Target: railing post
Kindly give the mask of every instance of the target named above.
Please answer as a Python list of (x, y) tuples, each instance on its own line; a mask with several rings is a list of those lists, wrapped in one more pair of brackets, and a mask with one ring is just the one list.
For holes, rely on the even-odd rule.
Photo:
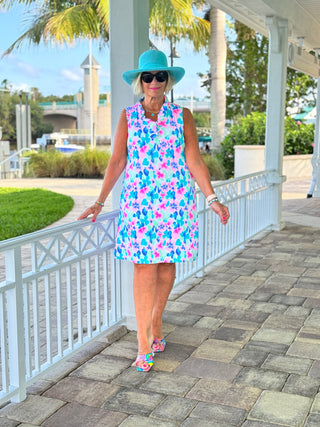
[(8, 341), (9, 363), (9, 375), (11, 388), (17, 388), (17, 393), (11, 398), (12, 402), (20, 402), (26, 398), (26, 377), (24, 335), (24, 321), (23, 312), (24, 314), (23, 299), (22, 268), (21, 259), (21, 251), (20, 246), (5, 252), (5, 257), (6, 270), (7, 274), (6, 281), (15, 283), (15, 287), (7, 291), (6, 296), (7, 296), (8, 316)]
[(207, 242), (206, 235), (206, 223), (207, 223), (206, 219), (207, 215), (206, 208), (206, 200), (203, 194), (199, 192), (199, 198), (198, 202), (199, 204), (198, 209), (199, 215), (198, 219), (199, 227), (199, 239), (198, 264), (198, 270), (197, 277), (204, 277), (204, 271), (206, 263), (206, 258), (205, 260), (206, 252), (206, 240)]
[(247, 236), (247, 209), (248, 203), (247, 205), (246, 188), (246, 179), (242, 179), (240, 183), (240, 195), (241, 193), (240, 206), (239, 212), (240, 218), (239, 222), (240, 234), (240, 241), (243, 242), (246, 240)]

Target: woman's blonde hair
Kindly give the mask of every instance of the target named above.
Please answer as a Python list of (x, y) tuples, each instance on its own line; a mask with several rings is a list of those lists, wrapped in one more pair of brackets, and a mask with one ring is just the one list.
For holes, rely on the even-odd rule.
[[(137, 77), (133, 80), (131, 84), (133, 91), (134, 94), (138, 96), (139, 96), (143, 95), (143, 92), (141, 80), (141, 74), (143, 73), (139, 73)], [(165, 92), (168, 93), (170, 92), (175, 82), (174, 78), (171, 75), (169, 71), (168, 73), (168, 78), (165, 89)]]

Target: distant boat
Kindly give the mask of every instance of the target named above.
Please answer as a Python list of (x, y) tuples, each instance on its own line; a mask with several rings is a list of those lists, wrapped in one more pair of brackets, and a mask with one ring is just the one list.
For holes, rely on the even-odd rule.
[(53, 150), (68, 154), (75, 152), (81, 151), (85, 149), (83, 146), (75, 144), (70, 144), (68, 140), (68, 135), (57, 132), (49, 134), (44, 134), (41, 138), (37, 138), (37, 144), (31, 144), (31, 148), (37, 150), (44, 149), (45, 151), (49, 151)]

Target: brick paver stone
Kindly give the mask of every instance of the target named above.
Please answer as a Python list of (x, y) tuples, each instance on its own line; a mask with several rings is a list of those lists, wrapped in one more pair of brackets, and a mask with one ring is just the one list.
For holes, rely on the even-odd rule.
[(196, 351), (191, 355), (194, 357), (225, 362), (226, 363), (231, 362), (233, 358), (237, 355), (241, 348), (241, 344), (232, 343), (220, 340), (210, 339), (200, 345)]
[(268, 391), (264, 391), (259, 399), (252, 409), (248, 416), (248, 419), (260, 420), (265, 422), (278, 423), (285, 426), (294, 427), (298, 427), (302, 426), (310, 408), (312, 400), (306, 397), (280, 392)]
[(120, 427), (151, 427), (149, 426), (156, 427), (175, 427), (177, 426), (176, 422), (171, 422), (167, 420), (163, 420), (154, 418), (153, 416), (151, 420), (149, 419), (151, 418), (138, 415), (131, 415), (123, 421), (120, 425)]
[(134, 361), (128, 359), (103, 356), (97, 355), (92, 359), (73, 372), (71, 375), (74, 376), (100, 381), (110, 381), (131, 365)]
[(292, 374), (289, 377), (283, 389), (284, 392), (289, 393), (300, 395), (308, 397), (314, 397), (319, 389), (320, 381), (319, 379), (315, 379), (309, 376), (301, 376)]
[(230, 384), (229, 382), (223, 381), (205, 379), (201, 379), (191, 390), (186, 397), (193, 399), (235, 407), (248, 410), (252, 407), (262, 390), (252, 387), (248, 387), (237, 384)]
[(117, 427), (125, 419), (127, 415), (119, 412), (115, 412), (74, 403), (69, 403), (62, 408), (45, 421), (42, 425), (46, 427), (56, 427), (60, 426), (67, 427), (83, 427), (94, 426)]
[(265, 361), (262, 366), (263, 368), (272, 370), (279, 371), (301, 375), (306, 375), (308, 372), (313, 362), (309, 359), (305, 359), (288, 356), (274, 355), (270, 354)]
[(312, 359), (320, 360), (320, 347), (319, 343), (308, 343), (299, 341), (295, 341), (290, 347), (288, 351), (289, 356), (290, 355), (295, 356)]
[[(240, 425), (240, 423), (244, 421), (246, 415), (246, 411), (242, 409), (229, 406), (222, 405), (204, 402), (199, 402), (193, 411), (191, 412), (190, 417), (196, 417), (202, 420), (212, 420), (216, 422), (228, 423), (230, 426), (236, 425)], [(201, 426), (202, 422), (198, 424)]]
[(149, 415), (155, 408), (165, 397), (164, 395), (153, 391), (153, 392), (146, 391), (132, 388), (133, 389), (129, 389), (123, 388), (110, 398), (103, 404), (102, 408), (114, 411), (124, 412), (130, 414)]
[(217, 361), (212, 361), (207, 359), (203, 359), (190, 357), (185, 361), (181, 363), (179, 367), (175, 371), (176, 374), (183, 375), (192, 377), (205, 378), (210, 378), (219, 380), (232, 381), (237, 375), (241, 369), (241, 366), (229, 364)]
[(86, 379), (69, 376), (60, 381), (46, 392), (45, 391), (44, 396), (61, 400), (67, 402), (78, 402), (78, 403), (90, 406), (99, 407), (106, 401), (108, 397), (117, 392), (119, 388), (118, 386), (102, 382), (89, 380)]
[(0, 426), (3, 427), (15, 427), (19, 425), (19, 426), (21, 425), (19, 421), (12, 420), (5, 418), (0, 417)]
[(39, 425), (51, 415), (57, 411), (60, 408), (65, 405), (65, 402), (55, 399), (34, 395), (29, 395), (27, 399), (20, 403), (16, 404), (11, 404), (4, 407), (0, 412), (0, 416), (5, 416), (11, 419), (19, 421), (23, 423), (28, 423), (36, 425)]
[(261, 329), (257, 331), (251, 339), (254, 341), (259, 341), (272, 342), (290, 345), (295, 338), (296, 336), (296, 332), (292, 331), (276, 329), (261, 328)]
[(156, 390), (156, 391), (160, 393), (171, 394), (180, 396), (184, 396), (194, 385), (197, 381), (197, 378), (187, 377), (189, 376), (183, 376), (172, 373), (165, 373), (157, 372), (152, 375), (141, 387), (141, 389), (152, 391)]
[(189, 414), (196, 404), (196, 401), (176, 396), (169, 396), (163, 401), (159, 404), (151, 414), (151, 417), (155, 417), (178, 421), (183, 421)]
[(176, 327), (173, 331), (166, 336), (166, 341), (181, 344), (189, 345), (197, 347), (206, 339), (207, 339), (211, 332), (210, 329), (204, 329), (189, 327)]
[(284, 373), (255, 368), (247, 367), (241, 371), (237, 377), (234, 382), (237, 383), (244, 384), (262, 389), (275, 390), (281, 390), (287, 379), (288, 375), (287, 373)]

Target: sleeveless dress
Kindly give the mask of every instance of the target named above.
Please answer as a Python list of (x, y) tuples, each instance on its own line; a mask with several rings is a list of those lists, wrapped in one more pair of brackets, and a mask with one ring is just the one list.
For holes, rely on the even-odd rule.
[(128, 154), (120, 202), (120, 212), (116, 239), (115, 256), (119, 259), (128, 260), (138, 264), (171, 263), (193, 260), (197, 257), (198, 249), (198, 223), (196, 198), (194, 180), (186, 165), (183, 119), (183, 109), (175, 104), (165, 102), (160, 111), (156, 122), (146, 118), (142, 104), (138, 103), (126, 109), (128, 128), (127, 150)]

